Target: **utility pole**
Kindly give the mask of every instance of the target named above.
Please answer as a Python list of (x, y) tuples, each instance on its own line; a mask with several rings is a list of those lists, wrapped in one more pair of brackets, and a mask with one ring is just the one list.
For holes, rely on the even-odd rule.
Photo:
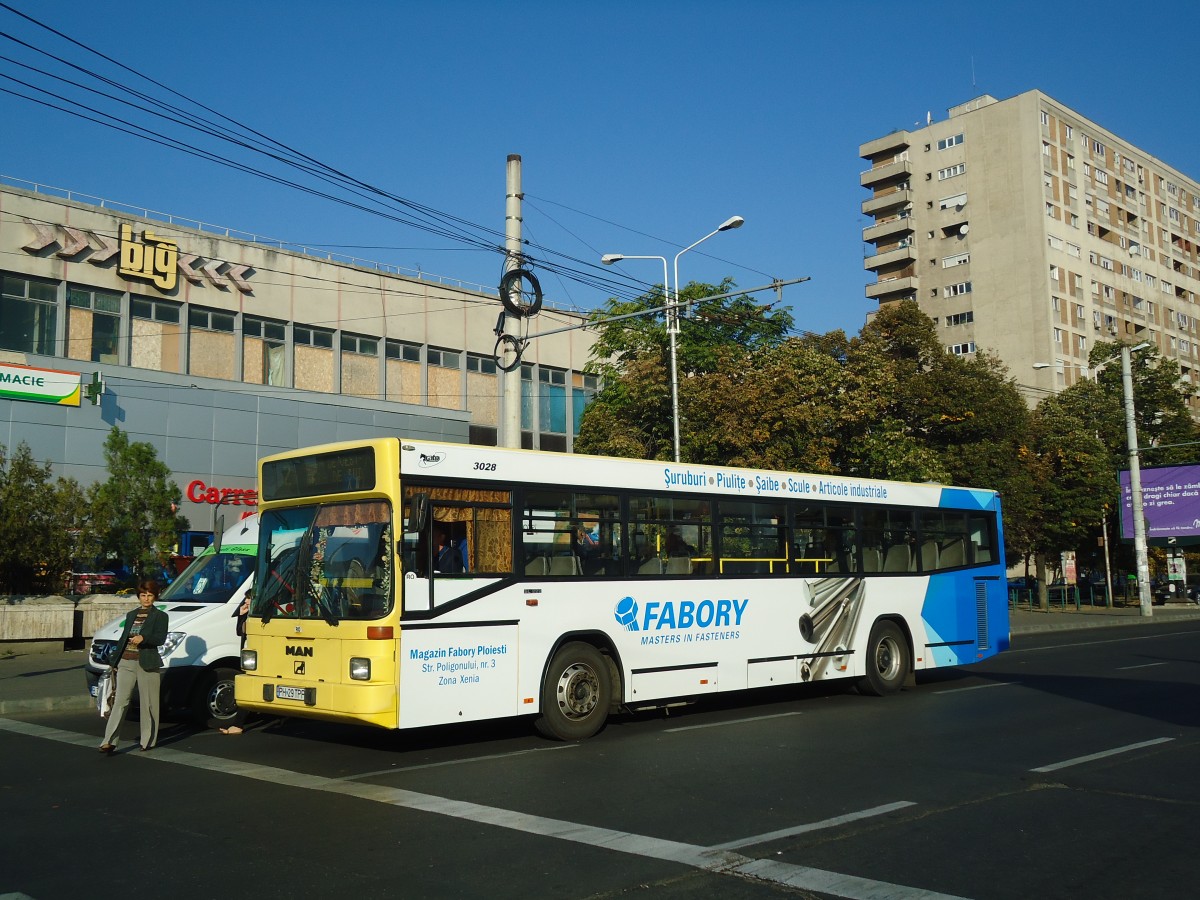
[(1148, 559), (1148, 549), (1140, 472), (1140, 463), (1131, 364), (1131, 350), (1128, 344), (1121, 344), (1121, 355), (1123, 398), (1129, 461), (1131, 497), (1140, 617), (1149, 617), (1153, 615)]
[[(504, 272), (521, 267), (522, 227), (522, 204), (521, 155), (511, 154), (507, 157), (506, 182), (505, 227), (506, 254)], [(518, 364), (510, 371), (503, 373), (503, 415), (498, 442), (500, 446), (519, 449), (521, 445), (521, 394), (522, 366)], [(512, 290), (519, 292), (520, 284), (516, 281)], [(519, 297), (512, 297), (514, 303), (519, 302)]]

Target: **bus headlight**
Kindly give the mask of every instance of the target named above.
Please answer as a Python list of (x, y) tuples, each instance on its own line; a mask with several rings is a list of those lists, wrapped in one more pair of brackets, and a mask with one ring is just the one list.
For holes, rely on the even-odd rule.
[(257, 670), (257, 650), (241, 649), (240, 662), (242, 670), (248, 672)]
[(370, 681), (371, 675), (371, 662), (369, 658), (354, 657), (350, 659), (349, 666), (349, 675), (352, 680)]

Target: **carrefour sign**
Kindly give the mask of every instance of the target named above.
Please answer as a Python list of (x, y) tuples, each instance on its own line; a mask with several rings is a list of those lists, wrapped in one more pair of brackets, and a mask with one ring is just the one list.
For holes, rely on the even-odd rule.
[(80, 407), (81, 385), (81, 373), (44, 369), (14, 364), (0, 363), (0, 397), (21, 400)]

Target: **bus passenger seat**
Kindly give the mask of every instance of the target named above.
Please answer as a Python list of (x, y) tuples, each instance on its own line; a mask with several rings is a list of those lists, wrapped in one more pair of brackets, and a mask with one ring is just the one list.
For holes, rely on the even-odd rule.
[(638, 569), (638, 574), (648, 574), (657, 575), (663, 573), (662, 561), (657, 557), (652, 557), (641, 564)]
[(953, 568), (961, 566), (965, 564), (965, 554), (964, 541), (961, 537), (948, 542), (941, 548), (939, 564), (941, 568)]
[(546, 557), (539, 555), (528, 560), (525, 566), (525, 575), (544, 575), (547, 573), (546, 564)]
[(923, 543), (921, 549), (921, 567), (922, 571), (932, 571), (939, 568), (939, 546), (936, 540), (928, 540)]
[(581, 568), (577, 557), (573, 554), (566, 556), (559, 556), (551, 557), (549, 561), (549, 570), (548, 574), (554, 576), (573, 576), (581, 574)]
[(909, 572), (912, 564), (911, 554), (907, 544), (895, 544), (888, 548), (884, 563), (883, 572)]
[(691, 574), (692, 570), (692, 565), (691, 558), (686, 556), (672, 556), (667, 560), (666, 569), (666, 574)]

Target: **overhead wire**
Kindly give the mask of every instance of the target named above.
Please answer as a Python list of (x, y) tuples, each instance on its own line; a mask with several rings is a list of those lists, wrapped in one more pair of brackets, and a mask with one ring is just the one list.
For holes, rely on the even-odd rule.
[[(153, 131), (148, 127), (118, 116), (99, 117), (89, 114), (89, 108), (77, 100), (2, 72), (0, 77), (63, 103), (66, 107), (2, 87), (1, 92), (283, 186), (363, 212), (468, 245), (471, 249), (503, 253), (498, 231), (405, 198), (353, 177), (206, 105), (35, 18), (0, 0), (0, 7), (30, 23), (234, 127), (235, 132), (207, 117), (195, 114), (1, 31), (0, 36), (154, 107), (148, 107), (6, 56), (4, 61), (132, 109), (257, 154), (357, 197), (361, 203)], [(595, 263), (529, 240), (522, 240), (521, 263), (555, 274), (567, 295), (564, 279), (613, 295), (615, 299), (629, 300), (646, 293), (651, 283), (621, 273), (618, 279)], [(580, 243), (587, 244), (543, 210), (533, 207)], [(570, 210), (565, 204), (544, 200)]]

